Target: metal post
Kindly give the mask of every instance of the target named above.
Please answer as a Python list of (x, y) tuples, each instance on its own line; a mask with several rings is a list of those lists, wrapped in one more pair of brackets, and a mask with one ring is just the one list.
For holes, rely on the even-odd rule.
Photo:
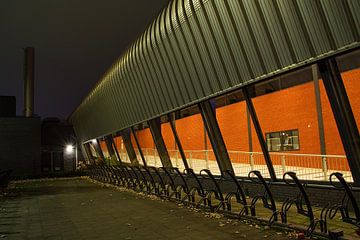
[(227, 151), (220, 129), (216, 119), (216, 115), (213, 107), (209, 101), (205, 101), (198, 104), (205, 127), (209, 138), (219, 167), (222, 175), (228, 170), (234, 173), (234, 171)]
[(251, 99), (248, 92), (247, 88), (242, 88), (243, 92), (247, 105), (249, 111), (252, 119), (253, 121), (254, 127), (256, 131), (258, 138), (264, 157), (271, 179), (271, 180), (276, 181), (276, 176), (271, 160), (262, 131), (257, 117), (256, 112)]
[(195, 167), (193, 166), (192, 155), (192, 151), (191, 149), (189, 154), (190, 164), (190, 168), (191, 168)]
[(121, 132), (122, 139), (123, 139), (127, 154), (128, 154), (131, 165), (136, 166), (140, 165), (139, 164), (136, 154), (131, 141), (131, 138), (130, 133), (131, 135), (130, 129), (126, 129)]
[(75, 146), (75, 166), (74, 171), (78, 170), (77, 169), (78, 163), (78, 144), (76, 141)]
[(286, 171), (286, 164), (285, 155), (281, 155), (281, 162), (283, 173), (283, 175)]
[(322, 161), (322, 168), (324, 175), (324, 180), (327, 181), (328, 179), (328, 175), (327, 171), (328, 173), (327, 162), (326, 156), (322, 155), (321, 157)]
[(320, 154), (322, 155), (326, 155), (326, 150), (325, 139), (324, 128), (322, 110), (321, 99), (319, 82), (318, 71), (317, 65), (313, 65), (312, 68), (312, 74), (314, 82), (315, 99), (316, 105), (317, 116), (318, 124), (319, 135), (320, 145)]
[(152, 136), (162, 164), (165, 168), (172, 168), (172, 163), (169, 156), (166, 146), (161, 133), (161, 126), (160, 119), (151, 119), (153, 120), (149, 120), (148, 122)]
[(178, 154), (176, 150), (175, 152), (175, 162), (177, 168), (178, 166)]
[(205, 157), (205, 168), (208, 169), (209, 169), (208, 154), (208, 150), (207, 137), (206, 128), (204, 125), (204, 131), (203, 129), (204, 137), (204, 144), (205, 152), (204, 151), (205, 155), (204, 153)]
[(169, 113), (168, 118), (175, 140), (176, 144), (178, 149), (184, 165), (185, 169), (189, 169), (189, 166), (187, 161), (186, 156), (183, 149), (178, 135), (176, 129), (175, 123), (175, 119), (176, 118), (172, 119), (170, 114)]
[(106, 136), (105, 139), (106, 146), (108, 150), (110, 158), (111, 159), (117, 158), (116, 157), (113, 145), (113, 139), (111, 135), (108, 136)]
[(94, 163), (94, 159), (90, 148), (90, 143), (84, 143), (83, 146), (85, 150), (86, 156), (87, 154), (88, 162), (92, 164)]
[(133, 127), (131, 127), (131, 131), (135, 140), (135, 142), (136, 144), (141, 158), (144, 166), (146, 167), (147, 165), (146, 161), (144, 156), (140, 145), (138, 139), (136, 135), (136, 133)]
[(96, 141), (96, 143), (94, 143), (95, 147), (96, 150), (98, 154), (100, 159), (104, 161), (105, 161), (105, 158), (101, 148), (100, 142), (97, 138)]
[[(248, 107), (246, 107), (246, 112), (247, 122), (248, 136), (249, 148), (249, 152), (253, 152), (252, 136), (251, 125), (251, 119)], [(250, 156), (251, 159), (252, 155), (252, 153)]]
[(326, 59), (318, 63), (319, 68), (328, 97), (343, 145), (347, 158), (354, 181), (355, 185), (360, 186), (360, 138), (358, 129), (356, 123), (346, 91), (345, 87), (340, 74), (335, 58)]
[(251, 171), (255, 170), (254, 167), (254, 156), (252, 152), (250, 154), (250, 167)]
[(113, 138), (111, 135), (113, 149), (117, 158), (121, 165), (122, 161), (120, 155), (115, 142), (113, 139)]

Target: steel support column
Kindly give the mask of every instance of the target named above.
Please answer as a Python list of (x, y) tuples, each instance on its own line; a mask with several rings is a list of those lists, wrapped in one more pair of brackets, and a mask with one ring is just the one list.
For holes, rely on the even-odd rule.
[(114, 141), (112, 136), (111, 135), (112, 141), (112, 143), (115, 154), (117, 158), (121, 165), (122, 161), (119, 153), (115, 142)]
[(360, 139), (359, 132), (351, 107), (346, 91), (345, 87), (340, 74), (335, 58), (326, 59), (318, 63), (319, 68), (328, 97), (333, 113), (347, 158), (353, 178), (355, 185), (360, 186)]
[(93, 164), (95, 163), (94, 159), (94, 155), (93, 157), (90, 147), (90, 143), (86, 143), (84, 144), (83, 145), (83, 146), (85, 150), (87, 156), (90, 163)]
[(123, 139), (127, 154), (128, 154), (130, 161), (133, 166), (138, 166), (139, 164), (136, 154), (131, 141), (131, 135), (130, 129), (126, 129), (121, 132), (121, 135)]
[(146, 167), (147, 165), (146, 161), (144, 156), (140, 145), (138, 139), (136, 135), (136, 133), (133, 127), (132, 126), (131, 130), (134, 137), (135, 142), (138, 148), (140, 156), (142, 160), (144, 166)]
[(321, 98), (319, 82), (318, 70), (317, 65), (312, 65), (312, 73), (314, 84), (315, 99), (316, 105), (317, 117), (318, 123), (319, 137), (320, 145), (320, 149), (321, 155), (326, 155), (326, 150), (325, 139), (324, 128), (322, 111)]
[(207, 133), (209, 138), (219, 167), (222, 175), (224, 175), (227, 170), (234, 172), (223, 138), (217, 121), (216, 116), (214, 109), (209, 101), (205, 101), (198, 104), (204, 124)]
[(151, 119), (153, 120), (149, 120), (148, 122), (153, 139), (159, 155), (161, 161), (164, 168), (171, 169), (172, 167), (172, 163), (169, 156), (166, 146), (161, 133), (161, 124), (159, 119)]
[(97, 151), (98, 154), (100, 159), (104, 161), (105, 161), (105, 158), (101, 148), (100, 142), (97, 138), (96, 141), (97, 142), (93, 144), (96, 146), (94, 146), (96, 151)]
[(115, 158), (116, 160), (115, 150), (114, 152), (113, 144), (113, 140), (111, 135), (107, 136), (106, 135), (105, 140), (106, 146), (108, 150), (110, 158), (114, 159)]
[(175, 121), (175, 116), (174, 119), (172, 119), (170, 114), (168, 114), (168, 119), (174, 136), (176, 145), (178, 149), (184, 165), (185, 169), (189, 169), (189, 166), (186, 159), (186, 156), (183, 149), (178, 135), (176, 130)]
[(247, 88), (246, 87), (242, 89), (250, 115), (253, 121), (254, 127), (257, 134), (258, 138), (264, 157), (270, 176), (270, 177), (272, 181), (276, 181), (276, 176), (268, 150), (266, 144), (262, 131), (262, 130), (259, 123), (253, 103), (251, 99)]

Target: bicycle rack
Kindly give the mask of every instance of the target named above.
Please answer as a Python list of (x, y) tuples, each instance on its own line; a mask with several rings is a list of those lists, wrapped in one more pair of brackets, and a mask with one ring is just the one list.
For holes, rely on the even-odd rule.
[(230, 178), (235, 185), (237, 190), (235, 191), (237, 192), (230, 192), (226, 195), (225, 199), (227, 206), (227, 210), (230, 211), (232, 210), (231, 201), (234, 196), (236, 198), (236, 202), (242, 205), (242, 209), (240, 211), (238, 215), (240, 217), (244, 215), (248, 215), (249, 211), (248, 210), (249, 207), (246, 200), (246, 196), (240, 184), (231, 170), (226, 170), (226, 172), (225, 176), (230, 176)]
[[(310, 223), (306, 231), (306, 236), (311, 236), (317, 224), (317, 222), (314, 217), (312, 208), (307, 194), (305, 190), (305, 185), (301, 184), (299, 180), (294, 172), (286, 172), (283, 176), (283, 180), (286, 184), (290, 185), (294, 185), (298, 187), (299, 191), (298, 195), (294, 198), (293, 199), (287, 198), (282, 205), (281, 211), (280, 216), (281, 214), (282, 223), (286, 224), (287, 222), (287, 213), (291, 206), (295, 203), (297, 209), (297, 213), (298, 213), (305, 216), (309, 218)], [(292, 179), (294, 183), (291, 183), (287, 178), (286, 180), (286, 176), (288, 176)], [(304, 208), (304, 203), (305, 201), (306, 209), (304, 209)]]
[(118, 181), (118, 177), (116, 173), (115, 168), (114, 166), (110, 166), (111, 179), (111, 183), (114, 185), (116, 185)]
[[(186, 181), (183, 175), (179, 169), (177, 168), (172, 168), (173, 172), (179, 176), (181, 180), (181, 183), (177, 184), (176, 188), (179, 194), (178, 197), (179, 200), (185, 203), (188, 202), (194, 203), (194, 199), (191, 194), (190, 190)], [(185, 195), (182, 198), (181, 194), (183, 191)], [(176, 180), (175, 182), (177, 182)], [(186, 200), (187, 198), (187, 202)]]
[[(270, 185), (271, 183), (268, 184), (264, 179), (259, 171), (255, 170), (249, 172), (248, 177), (251, 181), (255, 183), (262, 184), (265, 190), (264, 190), (263, 194), (256, 195), (252, 200), (250, 206), (251, 216), (256, 216), (256, 202), (260, 199), (261, 199), (263, 203), (263, 207), (272, 211), (272, 214), (268, 221), (268, 224), (271, 225), (278, 219), (278, 212), (276, 208), (276, 206), (272, 193), (270, 189)], [(250, 176), (252, 175), (252, 174), (256, 176), (257, 180)]]
[(119, 186), (125, 186), (125, 181), (122, 170), (123, 166), (119, 165), (118, 164), (115, 168), (114, 166), (114, 170), (117, 180), (117, 181), (116, 185)]
[(148, 168), (150, 169), (148, 170), (152, 170), (155, 174), (153, 175), (157, 177), (157, 182), (154, 177), (155, 187), (155, 194), (160, 197), (166, 197), (166, 188), (162, 177), (157, 168), (152, 166)]
[(133, 175), (132, 172), (132, 168), (131, 170), (130, 166), (125, 166), (124, 169), (127, 175), (128, 181), (127, 189), (128, 188), (130, 188), (134, 190), (135, 191), (137, 191), (137, 181)]
[(143, 191), (145, 188), (146, 187), (142, 180), (141, 178), (140, 180), (138, 173), (136, 171), (134, 166), (128, 166), (128, 169), (131, 169), (130, 174), (132, 177), (134, 184), (134, 188), (133, 188), (134, 190), (139, 192), (143, 192)]
[(177, 191), (176, 186), (174, 180), (171, 175), (169, 171), (165, 168), (163, 167), (159, 167), (158, 170), (160, 175), (160, 170), (164, 172), (163, 177), (164, 189), (166, 198), (172, 198), (174, 195), (177, 200), (179, 195), (179, 194)]
[[(218, 211), (222, 208), (224, 211), (226, 208), (226, 202), (220, 187), (218, 183), (215, 179), (213, 175), (209, 169), (204, 169), (200, 171), (200, 176), (204, 179), (210, 179), (213, 184), (213, 185), (215, 188), (206, 189), (208, 205), (209, 206), (211, 211), (213, 212), (217, 212)], [(212, 196), (214, 196), (219, 202), (220, 203), (214, 206), (212, 203)], [(205, 173), (206, 173), (206, 175), (202, 174)]]
[[(343, 177), (343, 173), (336, 172), (331, 174), (329, 178), (331, 185), (338, 189), (344, 189), (344, 195), (340, 203), (330, 205), (330, 203), (322, 209), (320, 217), (320, 228), (322, 233), (327, 233), (334, 238), (333, 233), (328, 228), (328, 223), (327, 219), (332, 220), (340, 210), (340, 212), (342, 221), (346, 223), (352, 224), (358, 228), (357, 234), (359, 235), (360, 229), (360, 212), (359, 207), (354, 196), (350, 186)], [(350, 216), (349, 208), (350, 204), (354, 212), (354, 216)], [(333, 177), (335, 177), (338, 179), (340, 186), (333, 181)], [(340, 235), (341, 237), (341, 232)]]
[(148, 194), (150, 194), (154, 192), (155, 195), (158, 195), (156, 191), (156, 184), (154, 179), (153, 176), (148, 168), (149, 167), (144, 166), (142, 167), (145, 171), (146, 175), (144, 174), (145, 177), (147, 182), (147, 190)]
[[(142, 192), (144, 192), (148, 194), (150, 193), (149, 190), (149, 184), (146, 178), (144, 173), (140, 167), (139, 166), (135, 166), (134, 165), (133, 170), (135, 173), (137, 172), (136, 176), (137, 174), (139, 181), (139, 185)], [(139, 176), (141, 176), (141, 180), (139, 177)]]
[[(206, 207), (210, 207), (209, 203), (208, 202), (207, 192), (204, 190), (203, 186), (198, 177), (193, 170), (194, 169), (189, 168), (188, 169), (184, 169), (184, 172), (183, 172), (186, 177), (187, 183), (188, 181), (188, 186), (190, 186), (190, 193), (192, 197), (192, 203), (198, 205)], [(200, 198), (200, 199), (197, 203), (195, 197), (195, 193), (197, 193)], [(189, 184), (189, 182), (192, 183), (191, 180), (195, 180), (194, 184)]]

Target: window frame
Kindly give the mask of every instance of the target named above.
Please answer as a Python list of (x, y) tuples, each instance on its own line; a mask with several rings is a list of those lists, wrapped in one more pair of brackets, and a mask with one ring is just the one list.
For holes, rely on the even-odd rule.
[[(283, 130), (270, 132), (266, 132), (265, 135), (265, 139), (267, 148), (269, 152), (279, 152), (296, 151), (300, 151), (300, 134), (298, 129), (290, 129), (288, 130)], [(282, 141), (281, 140), (281, 133), (286, 133), (293, 132), (296, 131), (297, 131), (297, 135), (291, 135), (291, 137), (296, 136), (297, 136), (298, 140), (298, 147), (297, 149), (291, 148), (293, 149), (284, 149), (284, 145)], [(267, 136), (271, 134), (279, 134), (280, 138), (280, 150), (274, 150), (269, 148), (269, 144), (268, 143), (271, 138), (267, 138), (269, 137)], [(293, 144), (292, 145), (293, 147)]]

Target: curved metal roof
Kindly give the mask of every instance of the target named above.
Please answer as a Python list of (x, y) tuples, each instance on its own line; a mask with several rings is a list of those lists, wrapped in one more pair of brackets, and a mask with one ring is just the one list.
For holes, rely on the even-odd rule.
[(301, 66), (352, 48), (360, 47), (360, 1), (356, 0), (228, 0), (224, 1), (212, 0), (174, 0), (160, 14), (151, 25), (123, 54), (112, 66), (70, 117), (79, 139), (83, 142), (96, 137), (108, 134), (211, 97)]

